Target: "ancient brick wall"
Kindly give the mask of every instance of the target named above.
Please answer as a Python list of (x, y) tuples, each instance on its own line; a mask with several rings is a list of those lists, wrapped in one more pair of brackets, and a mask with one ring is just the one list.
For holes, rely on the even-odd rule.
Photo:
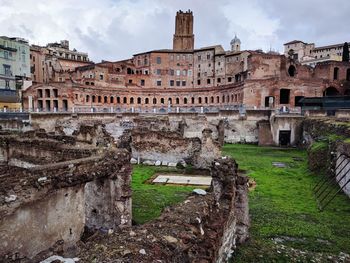
[[(75, 247), (77, 241), (79, 241), (85, 226), (90, 229), (106, 231), (112, 229), (127, 227), (131, 225), (131, 194), (130, 183), (131, 177), (130, 154), (124, 150), (106, 150), (102, 153), (93, 148), (84, 148), (80, 149), (69, 143), (64, 144), (61, 139), (65, 136), (55, 136), (60, 142), (54, 140), (54, 136), (48, 135), (51, 139), (46, 138), (41, 134), (39, 138), (34, 132), (31, 136), (19, 134), (0, 136), (0, 157), (3, 161), (0, 165), (0, 233), (0, 258), (2, 262), (37, 262), (42, 256), (69, 250)], [(71, 143), (75, 144), (73, 137)]]
[(237, 164), (230, 158), (224, 157), (215, 160), (211, 163), (210, 168), (213, 179), (211, 190), (205, 196), (193, 195), (189, 196), (187, 200), (175, 206), (166, 209), (158, 219), (139, 226), (134, 226), (131, 230), (126, 230), (106, 236), (100, 236), (82, 245), (78, 256), (84, 262), (109, 262), (121, 260), (127, 262), (218, 262), (227, 262), (238, 245), (242, 244), (248, 237), (249, 219), (247, 177), (237, 175)]

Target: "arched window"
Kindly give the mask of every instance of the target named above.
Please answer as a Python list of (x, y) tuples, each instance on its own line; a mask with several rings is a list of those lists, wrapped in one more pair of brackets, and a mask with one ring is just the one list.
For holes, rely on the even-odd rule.
[(94, 94), (92, 97), (92, 102), (95, 103), (96, 102), (96, 98)]
[(100, 96), (98, 96), (98, 103), (101, 103), (102, 101), (102, 97)]
[(202, 98), (200, 96), (198, 99), (198, 103), (201, 104), (202, 102)]
[(205, 97), (205, 104), (208, 104), (208, 97)]
[(176, 98), (176, 104), (180, 104), (180, 99), (178, 98)]
[(213, 102), (214, 104), (214, 97), (212, 96), (210, 100), (212, 104)]
[(153, 98), (153, 103), (154, 105), (157, 104), (157, 99), (155, 98)]
[(193, 96), (191, 99), (191, 103), (194, 104), (195, 102), (195, 98)]
[(123, 99), (123, 103), (126, 104), (127, 104), (127, 98), (125, 96)]
[(187, 98), (185, 96), (184, 100), (184, 104), (187, 104), (188, 102)]
[(296, 73), (296, 69), (294, 65), (290, 65), (288, 69), (288, 73), (290, 77), (294, 77)]
[(114, 103), (114, 97), (112, 95), (110, 98), (110, 103)]
[(216, 98), (217, 99), (217, 103), (220, 103), (220, 100), (218, 95)]
[(149, 104), (149, 98), (145, 98), (145, 104)]
[(172, 98), (168, 98), (169, 105), (170, 104), (172, 104)]
[(104, 96), (104, 103), (108, 103), (108, 97), (106, 96)]
[(164, 104), (164, 98), (161, 98), (161, 104)]
[(141, 104), (141, 98), (139, 96), (137, 99), (137, 104)]
[(225, 103), (225, 96), (223, 94), (222, 99), (222, 103)]
[(132, 96), (130, 99), (130, 104), (134, 104), (134, 98)]
[(89, 102), (90, 96), (88, 95), (86, 95), (86, 102)]
[(116, 100), (117, 103), (120, 104), (120, 97), (117, 97)]
[(229, 103), (229, 97), (230, 99), (229, 95), (227, 95), (227, 99), (226, 102)]

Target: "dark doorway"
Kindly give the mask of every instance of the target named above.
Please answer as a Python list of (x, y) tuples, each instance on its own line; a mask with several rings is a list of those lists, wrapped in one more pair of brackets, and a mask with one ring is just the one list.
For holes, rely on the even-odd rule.
[(279, 133), (279, 142), (280, 146), (286, 146), (290, 145), (291, 139), (291, 131), (289, 130), (280, 130)]
[(63, 107), (63, 111), (68, 111), (68, 101), (66, 100), (62, 100)]
[(300, 101), (303, 97), (304, 99), (304, 96), (295, 96), (295, 107), (301, 107), (302, 106), (302, 102), (301, 104)]
[(290, 77), (294, 77), (296, 73), (296, 69), (294, 65), (291, 65), (288, 69), (288, 73)]
[(323, 96), (326, 97), (333, 96), (337, 96), (339, 95), (339, 91), (335, 88), (333, 87), (329, 87), (323, 92)]
[(290, 90), (288, 89), (281, 89), (280, 92), (280, 104), (289, 104), (290, 92)]
[(338, 80), (339, 69), (340, 68), (336, 67), (335, 66), (333, 74), (333, 78), (334, 80)]

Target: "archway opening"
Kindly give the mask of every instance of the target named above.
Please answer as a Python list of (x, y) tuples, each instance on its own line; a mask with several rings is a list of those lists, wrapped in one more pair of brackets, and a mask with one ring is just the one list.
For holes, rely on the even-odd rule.
[(323, 96), (326, 97), (338, 96), (339, 95), (339, 91), (334, 87), (329, 87), (323, 92)]
[(290, 77), (294, 77), (296, 74), (296, 69), (294, 65), (290, 65), (288, 69), (288, 73)]

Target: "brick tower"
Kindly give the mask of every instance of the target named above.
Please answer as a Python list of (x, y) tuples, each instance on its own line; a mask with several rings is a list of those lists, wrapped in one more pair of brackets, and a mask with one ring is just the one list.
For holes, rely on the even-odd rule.
[(193, 23), (193, 15), (192, 11), (188, 10), (189, 11), (185, 12), (181, 11), (178, 11), (176, 15), (175, 28), (175, 33), (173, 39), (173, 49), (176, 50), (193, 50), (194, 48), (194, 44)]

